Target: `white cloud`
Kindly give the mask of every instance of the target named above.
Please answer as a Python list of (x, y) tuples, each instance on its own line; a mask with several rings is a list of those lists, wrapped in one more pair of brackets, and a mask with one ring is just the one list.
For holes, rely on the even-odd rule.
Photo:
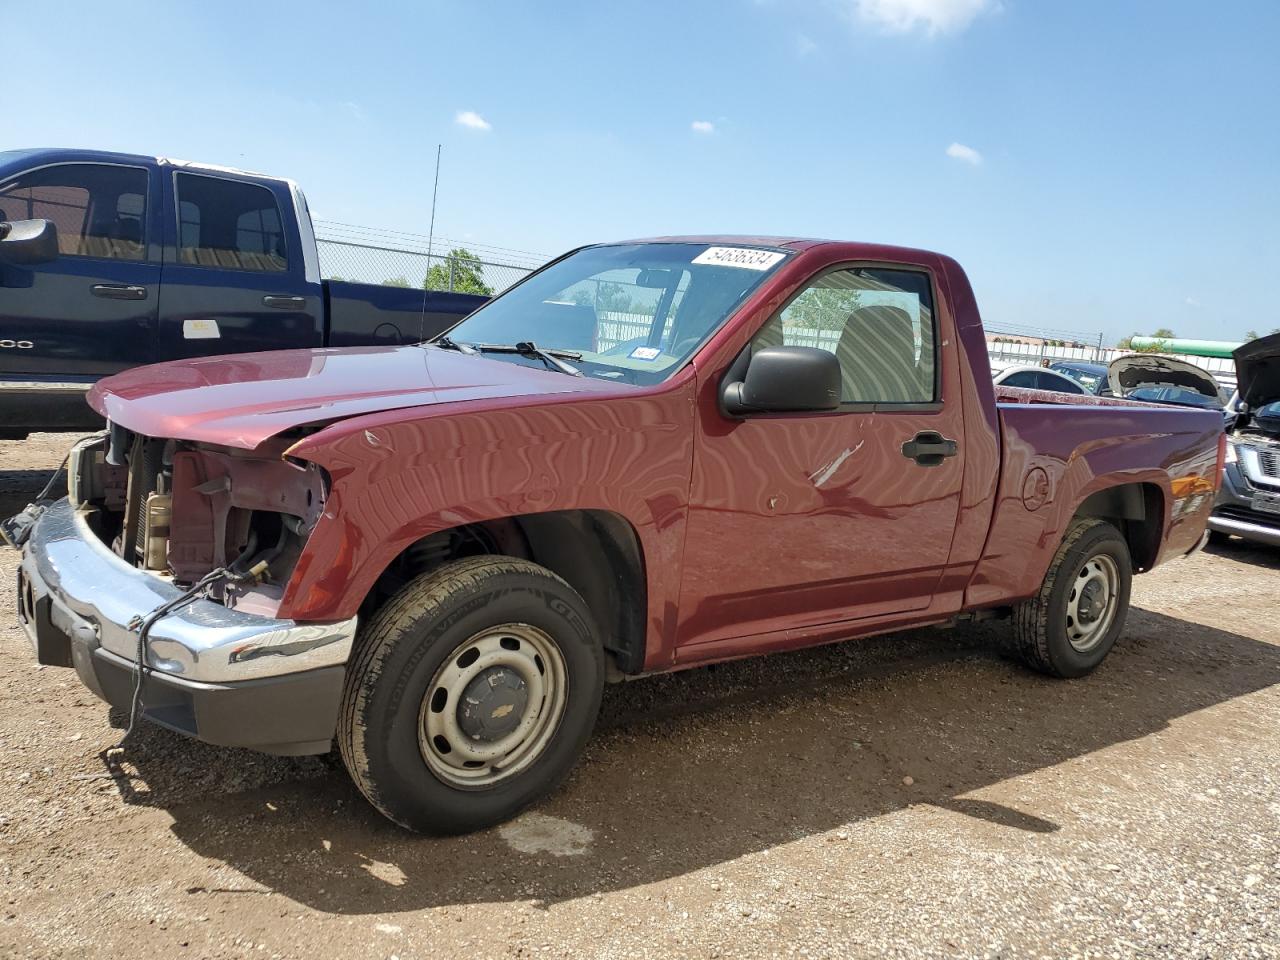
[(965, 29), (978, 15), (1000, 9), (999, 0), (853, 0), (855, 13), (858, 19), (878, 26), (891, 33), (907, 33), (919, 27), (931, 35)]
[(476, 112), (472, 111), (459, 111), (456, 116), (456, 122), (460, 125), (472, 129), (483, 131), (488, 131), (492, 129), (492, 125)]
[(808, 57), (817, 51), (819, 45), (810, 37), (804, 33), (800, 33), (796, 35), (795, 44), (795, 51), (798, 57), (803, 59)]
[(953, 142), (947, 147), (945, 152), (947, 156), (974, 166), (980, 165), (983, 161), (982, 155), (975, 149), (966, 145), (957, 142)]
[(713, 122), (705, 120), (696, 120), (691, 123), (691, 128), (693, 132), (701, 134), (711, 134), (715, 132), (715, 126)]
[(1202, 302), (1195, 298), (1190, 296), (1185, 298), (1185, 303), (1190, 306), (1197, 308), (1203, 306)]

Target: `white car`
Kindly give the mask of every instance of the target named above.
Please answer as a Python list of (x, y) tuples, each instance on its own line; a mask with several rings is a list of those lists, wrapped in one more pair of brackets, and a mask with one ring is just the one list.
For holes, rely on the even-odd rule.
[(1014, 364), (1003, 369), (994, 375), (992, 382), (996, 385), (1044, 390), (1073, 394), (1084, 394), (1088, 392), (1079, 382), (1064, 374), (1033, 364)]

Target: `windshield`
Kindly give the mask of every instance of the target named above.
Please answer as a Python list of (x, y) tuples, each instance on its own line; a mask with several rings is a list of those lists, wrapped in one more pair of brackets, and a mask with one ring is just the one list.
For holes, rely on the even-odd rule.
[(1051, 368), (1071, 377), (1091, 392), (1096, 392), (1105, 372), (1105, 367), (1098, 373), (1091, 372), (1088, 368), (1062, 365), (1055, 365)]
[[(503, 345), (532, 342), (543, 351), (570, 352), (572, 364), (587, 375), (641, 385), (658, 383), (679, 368), (788, 255), (786, 251), (754, 247), (727, 247), (696, 243), (642, 243), (585, 248), (542, 270), (478, 310), (448, 332), (448, 339), (458, 344)], [(543, 367), (539, 358), (520, 353), (487, 353), (492, 359)]]

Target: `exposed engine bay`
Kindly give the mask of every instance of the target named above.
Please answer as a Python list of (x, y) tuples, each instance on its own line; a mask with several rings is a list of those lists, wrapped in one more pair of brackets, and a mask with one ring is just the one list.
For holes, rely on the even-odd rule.
[(1246, 406), (1235, 413), (1235, 424), (1227, 426), (1228, 437), (1233, 448), (1232, 457), (1240, 463), (1244, 479), (1252, 486), (1262, 490), (1275, 491), (1280, 485), (1280, 402), (1272, 402), (1252, 411)]
[(190, 586), (214, 571), (225, 568), (231, 575), (212, 583), (208, 597), (228, 607), (263, 616), (274, 616), (302, 549), (321, 514), (328, 490), (327, 477), (318, 466), (282, 458), (287, 442), (253, 451), (141, 436), (112, 424), (106, 434), (83, 441), (73, 450), (68, 467), (69, 499), (87, 515), (91, 528), (112, 551), (132, 565), (170, 580), (177, 586)]

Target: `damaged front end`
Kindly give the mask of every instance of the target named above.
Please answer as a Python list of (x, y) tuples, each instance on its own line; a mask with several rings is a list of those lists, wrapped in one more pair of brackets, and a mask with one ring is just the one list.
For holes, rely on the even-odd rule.
[(68, 498), (86, 516), (97, 537), (125, 562), (187, 587), (216, 570), (225, 569), (234, 575), (214, 581), (208, 596), (230, 609), (274, 617), (286, 584), (310, 533), (322, 513), (328, 481), (319, 466), (282, 458), (287, 444), (281, 441), (253, 451), (146, 437), (115, 427), (106, 434), (83, 442), (74, 449), (68, 466)]
[(322, 515), (329, 485), (319, 466), (285, 457), (286, 441), (270, 440), (251, 451), (189, 441), (146, 437), (113, 424), (106, 434), (83, 440), (72, 449), (67, 466), (68, 498), (35, 505), (19, 572), (19, 616), (41, 663), (74, 667), (87, 687), (117, 708), (132, 709), (141, 682), (142, 717), (208, 742), (288, 754), (328, 751), (357, 620), (327, 623), (301, 622), (279, 617), (281, 599), (309, 535)]

